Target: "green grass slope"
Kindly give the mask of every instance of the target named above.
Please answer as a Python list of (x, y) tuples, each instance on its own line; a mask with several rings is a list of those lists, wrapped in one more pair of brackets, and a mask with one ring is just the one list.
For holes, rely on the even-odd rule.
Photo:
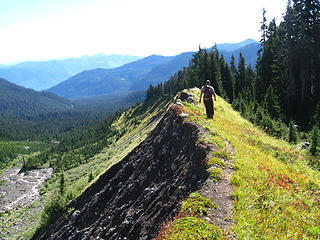
[[(23, 152), (24, 157), (21, 156), (12, 162), (16, 165), (22, 165), (23, 159), (27, 162), (32, 161), (37, 154), (41, 160), (45, 156), (48, 161), (43, 161), (41, 165), (36, 164), (39, 168), (53, 166), (54, 172), (51, 178), (47, 180), (40, 191), (41, 199), (28, 205), (15, 209), (0, 213), (0, 218), (5, 220), (0, 227), (0, 238), (4, 237), (7, 239), (30, 239), (38, 229), (45, 229), (51, 221), (55, 220), (56, 214), (60, 214), (64, 210), (67, 203), (76, 197), (114, 164), (120, 161), (131, 151), (144, 140), (149, 132), (155, 127), (170, 104), (171, 100), (167, 98), (161, 98), (138, 104), (128, 109), (118, 116), (111, 125), (112, 131), (105, 131), (102, 126), (100, 130), (107, 137), (105, 147), (96, 154), (88, 159), (83, 154), (83, 148), (96, 149), (102, 140), (98, 139), (96, 142), (88, 140), (84, 146), (59, 153), (51, 153), (47, 150), (48, 146), (36, 149), (37, 153), (32, 154), (27, 154)], [(56, 161), (66, 162), (75, 166), (60, 169), (56, 167)], [(61, 181), (62, 175), (64, 179), (63, 188), (63, 193), (61, 193)], [(17, 224), (22, 217), (25, 225)], [(25, 229), (31, 225), (31, 228)]]
[[(69, 169), (62, 170), (58, 170), (54, 173), (52, 178), (47, 181), (41, 190), (41, 200), (45, 207), (37, 226), (20, 235), (28, 238), (38, 230), (40, 232), (46, 229), (55, 219), (60, 214), (65, 211), (66, 204), (76, 197), (89, 186), (102, 174), (115, 164), (120, 161), (146, 138), (149, 132), (153, 130), (171, 103), (171, 100), (167, 98), (161, 98), (140, 104), (130, 108), (122, 113), (112, 124), (112, 128), (117, 130), (116, 134), (110, 135), (106, 141), (110, 143), (98, 153), (81, 164)], [(77, 151), (81, 152), (81, 148), (77, 149), (73, 149), (69, 152), (62, 153), (60, 156), (54, 156), (50, 157), (50, 161), (55, 161), (54, 157), (59, 158), (62, 162), (65, 157), (69, 161), (73, 159), (71, 155), (77, 156)], [(63, 194), (61, 194), (61, 180), (62, 174), (64, 179), (63, 189)], [(91, 143), (93, 149), (97, 143)], [(61, 207), (58, 211), (57, 212), (57, 207)]]
[[(230, 181), (234, 187), (233, 197), (234, 203), (232, 234), (238, 239), (320, 239), (320, 171), (311, 168), (308, 153), (303, 150), (298, 150), (295, 146), (281, 140), (271, 137), (240, 116), (229, 104), (219, 97), (215, 103), (215, 114), (213, 120), (206, 118), (204, 104), (198, 104), (200, 92), (199, 88), (185, 90), (194, 97), (195, 104), (182, 102), (181, 110), (188, 115), (187, 120), (194, 122), (202, 126), (206, 132), (201, 140), (217, 146), (220, 151), (214, 154), (218, 157), (230, 157), (230, 145), (232, 149), (233, 166), (235, 170)], [(52, 178), (46, 182), (41, 191), (41, 199), (39, 204), (46, 206), (40, 219), (30, 215), (30, 219), (39, 219), (29, 231), (11, 236), (5, 236), (9, 239), (28, 238), (35, 232), (37, 227), (44, 230), (51, 220), (50, 214), (62, 214), (52, 211), (56, 206), (61, 207), (63, 212), (67, 203), (76, 197), (96, 179), (113, 165), (121, 160), (145, 139), (148, 134), (156, 125), (172, 101), (166, 98), (159, 98), (133, 107), (124, 112), (112, 123), (112, 128), (117, 130), (118, 134), (110, 135), (108, 140), (109, 144), (97, 154), (76, 167), (55, 172)], [(187, 199), (183, 206), (195, 205), (201, 209), (201, 214), (187, 215), (183, 214), (183, 207), (181, 215), (161, 230), (161, 233), (157, 239), (185, 239), (224, 239), (231, 235), (208, 222), (201, 216), (214, 202), (208, 205), (199, 195), (195, 193), (189, 196), (197, 199)], [(17, 216), (17, 212), (7, 212), (4, 217), (12, 222)], [(211, 177), (219, 182), (222, 170), (210, 172)], [(213, 162), (222, 169), (219, 158), (212, 158), (208, 165)], [(62, 172), (64, 180), (63, 185), (64, 191), (60, 193)], [(70, 155), (82, 150), (72, 149)], [(60, 157), (61, 161), (67, 153), (63, 153)], [(60, 156), (52, 156), (49, 161), (55, 161), (54, 157)]]
[[(240, 116), (240, 114), (232, 109), (231, 105), (219, 97), (215, 103), (215, 114), (213, 120), (207, 119), (205, 113), (204, 104), (198, 104), (200, 89), (195, 88), (187, 91), (192, 94), (196, 104), (183, 103), (182, 110), (188, 114), (188, 120), (203, 126), (209, 134), (204, 135), (204, 141), (208, 141), (218, 146), (222, 152), (227, 152), (230, 143), (233, 148), (234, 154), (234, 172), (231, 179), (234, 189), (233, 197), (235, 206), (233, 213), (233, 219), (234, 223), (232, 231), (236, 239), (320, 239), (320, 171), (310, 168), (309, 156), (306, 150), (298, 150), (296, 146), (270, 136)], [(178, 218), (161, 231), (158, 239), (176, 239), (175, 236), (182, 236), (178, 239), (224, 239), (223, 234), (207, 235), (195, 234), (200, 229), (215, 229), (210, 224), (204, 227), (204, 222), (200, 217), (197, 223), (187, 218)], [(207, 230), (201, 233), (208, 234)]]

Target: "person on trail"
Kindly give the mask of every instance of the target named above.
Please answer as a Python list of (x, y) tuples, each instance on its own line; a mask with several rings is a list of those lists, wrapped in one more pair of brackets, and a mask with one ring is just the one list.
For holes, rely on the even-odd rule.
[(202, 86), (201, 91), (199, 102), (200, 104), (201, 102), (202, 94), (203, 96), (203, 100), (206, 110), (207, 117), (210, 119), (212, 119), (214, 114), (213, 102), (212, 95), (214, 96), (214, 100), (216, 101), (216, 96), (214, 88), (210, 85), (210, 80), (206, 80), (206, 82), (204, 86)]

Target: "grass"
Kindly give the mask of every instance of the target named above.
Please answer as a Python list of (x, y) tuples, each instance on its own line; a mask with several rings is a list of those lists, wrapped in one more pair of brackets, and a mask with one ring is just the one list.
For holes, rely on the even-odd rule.
[(220, 159), (222, 158), (216, 157), (215, 156), (213, 157), (208, 160), (208, 164), (209, 166), (212, 165), (219, 167), (221, 167), (225, 166), (225, 163)]
[[(170, 104), (169, 99), (162, 99), (133, 107), (124, 112), (111, 126), (118, 129), (125, 129), (125, 134), (120, 138), (114, 136), (109, 139), (113, 144), (107, 147), (83, 164), (65, 171), (64, 174), (66, 189), (64, 196), (65, 204), (59, 207), (60, 209), (65, 208), (67, 203), (78, 196), (97, 179), (111, 167), (120, 161), (146, 138), (148, 134), (155, 127)], [(47, 228), (45, 227), (55, 220), (50, 217), (50, 212), (52, 208), (55, 208), (56, 201), (53, 202), (49, 200), (56, 197), (59, 187), (60, 176), (59, 173), (53, 175), (44, 185), (41, 190), (42, 200), (45, 204), (45, 210), (42, 214), (42, 218), (38, 226), (39, 230)], [(92, 181), (88, 181), (88, 176), (91, 175), (90, 180)], [(57, 214), (53, 212), (53, 217)]]
[(208, 213), (207, 208), (216, 208), (215, 204), (209, 199), (205, 198), (197, 192), (193, 193), (191, 193), (188, 199), (182, 203), (181, 210), (181, 212), (187, 212), (191, 214), (192, 215), (207, 216)]
[(221, 171), (220, 169), (215, 167), (212, 167), (208, 169), (210, 178), (215, 181), (220, 181), (221, 179)]
[[(59, 206), (60, 210), (65, 207), (67, 202), (70, 201), (76, 197), (89, 186), (102, 174), (110, 168), (111, 166), (120, 161), (146, 138), (147, 134), (154, 128), (170, 104), (170, 99), (163, 98), (132, 107), (125, 111), (118, 120), (113, 123), (114, 128), (127, 130), (121, 138), (113, 137), (108, 139), (114, 143), (107, 147), (86, 162), (76, 167), (64, 171), (66, 190), (63, 199), (64, 203), (63, 206)], [(56, 215), (50, 212), (56, 207), (58, 201), (50, 201), (58, 196), (60, 176), (60, 173), (54, 173), (52, 177), (45, 182), (40, 191), (41, 197), (40, 202), (23, 206), (17, 210), (1, 215), (5, 220), (0, 228), (0, 232), (5, 232), (17, 223), (23, 214), (25, 225), (9, 236), (6, 234), (0, 237), (5, 237), (9, 239), (30, 239), (37, 229), (41, 228), (47, 228), (46, 223), (50, 223), (53, 219), (50, 218), (49, 214)], [(14, 144), (16, 153), (21, 154), (44, 150), (50, 145), (36, 142), (10, 142), (8, 146)], [(40, 208), (45, 209), (41, 214), (29, 209)], [(21, 164), (22, 158), (12, 162), (11, 166), (14, 164)], [(27, 223), (32, 218), (32, 226)], [(90, 173), (92, 174), (90, 178), (93, 181), (88, 182)], [(26, 153), (25, 146), (30, 146)]]
[(191, 193), (188, 199), (182, 203), (180, 213), (174, 220), (168, 221), (163, 225), (161, 230), (156, 240), (174, 240), (179, 239), (183, 240), (212, 239), (223, 239), (223, 234), (222, 230), (214, 225), (209, 223), (200, 217), (207, 216), (208, 213), (207, 208), (216, 208), (215, 204), (210, 200), (204, 197), (197, 192), (193, 192), (195, 193)]
[[(201, 125), (208, 133), (200, 140), (217, 145), (220, 150), (212, 154), (212, 158), (208, 160), (208, 167), (211, 167), (211, 177), (218, 180), (223, 164), (222, 159), (226, 160), (233, 156), (235, 172), (230, 180), (236, 189), (233, 194), (235, 206), (233, 231), (239, 239), (320, 239), (320, 173), (309, 166), (309, 157), (306, 152), (298, 149), (284, 141), (271, 137), (240, 116), (229, 104), (219, 97), (215, 103), (215, 114), (213, 120), (207, 120), (203, 104), (194, 105), (183, 102), (183, 109), (188, 115), (188, 120)], [(119, 139), (110, 139), (115, 143), (100, 152), (86, 163), (65, 172), (66, 192), (70, 195), (70, 199), (77, 196), (90, 184), (95, 181), (88, 183), (88, 174), (91, 172), (95, 180), (114, 164), (120, 161), (141, 142), (154, 127), (158, 121), (155, 117), (158, 113), (167, 109), (170, 101), (161, 99), (147, 107), (138, 106), (127, 111), (114, 123), (113, 128), (126, 129), (126, 133)], [(204, 220), (199, 215), (205, 216), (207, 206), (196, 193), (183, 204), (183, 210), (177, 218), (164, 224), (158, 239), (222, 239), (223, 236), (220, 229)], [(42, 191), (42, 201), (46, 202), (59, 187), (59, 178), (53, 175), (53, 178), (47, 181)], [(200, 90), (192, 89), (188, 92), (193, 94), (195, 102), (199, 101)], [(231, 155), (229, 144), (233, 147)], [(14, 212), (10, 216), (17, 216)]]
[(215, 240), (223, 239), (222, 235), (222, 231), (214, 225), (210, 224), (206, 221), (196, 217), (189, 216), (189, 217), (178, 218), (169, 225), (171, 226), (161, 233), (160, 231), (160, 235), (155, 239), (160, 240), (196, 240), (200, 239)]
[[(37, 211), (38, 208), (41, 207), (41, 203), (37, 201), (32, 203), (31, 203), (26, 206), (4, 212), (0, 214), (0, 239), (4, 238), (5, 239), (29, 239), (34, 232), (36, 227), (34, 223), (38, 222), (40, 217)], [(8, 235), (9, 229), (11, 233)]]
[[(239, 113), (233, 110), (231, 106), (219, 97), (215, 103), (215, 114), (212, 121), (205, 118), (203, 104), (195, 105), (184, 103), (190, 120), (199, 124), (214, 133), (214, 137), (221, 137), (217, 145), (221, 148), (226, 148), (221, 138), (226, 139), (234, 147), (235, 167), (236, 171), (232, 177), (231, 181), (235, 188), (234, 194), (235, 202), (234, 221), (235, 219), (234, 231), (239, 239), (320, 239), (320, 173), (309, 166), (309, 157), (305, 151), (298, 150), (293, 146), (284, 141), (271, 137), (241, 117)], [(193, 89), (194, 98), (196, 103), (200, 94), (198, 89)], [(211, 163), (219, 162), (215, 159), (211, 159)], [(220, 158), (221, 154), (213, 154)]]

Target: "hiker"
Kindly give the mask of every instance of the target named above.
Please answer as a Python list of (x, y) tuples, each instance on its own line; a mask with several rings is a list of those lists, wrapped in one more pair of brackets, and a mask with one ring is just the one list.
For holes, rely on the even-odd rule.
[(214, 100), (216, 101), (216, 96), (214, 88), (210, 85), (210, 80), (206, 80), (205, 86), (202, 86), (201, 91), (199, 102), (200, 104), (201, 102), (202, 94), (203, 96), (203, 101), (205, 105), (207, 117), (210, 119), (212, 119), (214, 114), (213, 102), (212, 95), (214, 96)]

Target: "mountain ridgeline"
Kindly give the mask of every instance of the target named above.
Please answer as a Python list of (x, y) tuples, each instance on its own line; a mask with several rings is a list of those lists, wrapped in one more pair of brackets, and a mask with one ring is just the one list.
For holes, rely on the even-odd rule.
[[(125, 65), (114, 69), (96, 69), (82, 72), (47, 90), (61, 96), (70, 99), (76, 99), (84, 97), (91, 97), (113, 93), (122, 92), (126, 92), (136, 90), (146, 90), (150, 84), (156, 85), (169, 79), (174, 74), (181, 69), (188, 66), (194, 52), (187, 52), (174, 56), (166, 57), (157, 55), (153, 55)], [(227, 46), (223, 46), (223, 52), (226, 56), (228, 62), (233, 54), (236, 60), (238, 60), (239, 53), (242, 52), (247, 61), (254, 66), (256, 60), (259, 44), (251, 39), (237, 44), (231, 44)], [(218, 49), (221, 45), (217, 45)]]
[[(72, 147), (69, 150), (72, 157), (65, 157), (66, 152), (47, 151), (52, 157), (47, 158), (50, 163), (61, 176), (71, 175), (68, 180), (68, 190), (53, 198), (45, 208), (42, 219), (46, 224), (42, 224), (32, 239), (90, 239), (94, 238), (111, 239), (154, 239), (160, 236), (165, 236), (169, 239), (177, 239), (177, 235), (200, 238), (209, 235), (211, 239), (225, 239), (236, 234), (244, 238), (253, 239), (270, 236), (284, 238), (295, 235), (298, 228), (300, 238), (315, 239), (320, 232), (318, 227), (319, 209), (316, 192), (320, 189), (319, 172), (310, 167), (310, 162), (304, 159), (311, 159), (311, 155), (281, 140), (271, 137), (242, 117), (219, 95), (215, 104), (216, 112), (213, 120), (207, 119), (203, 104), (198, 104), (201, 89), (193, 88), (184, 91), (169, 99), (164, 96), (154, 97), (120, 114), (111, 122), (101, 123), (101, 135), (108, 137), (101, 142), (108, 143), (105, 148), (73, 169), (65, 167), (59, 168), (60, 163), (69, 161), (68, 166), (84, 158), (74, 156), (84, 150), (81, 145), (75, 146), (72, 141), (59, 144)], [(98, 170), (98, 176), (92, 184), (71, 201), (70, 196), (76, 187), (74, 174), (83, 171), (92, 170), (93, 163), (107, 165), (105, 173)], [(218, 202), (222, 195), (236, 204), (231, 216), (221, 217), (225, 210), (226, 202)], [(266, 207), (264, 203), (266, 195), (278, 208)], [(224, 188), (230, 181), (237, 190), (228, 192)], [(302, 199), (306, 201), (306, 205), (296, 206), (297, 201)], [(84, 141), (82, 144), (96, 146), (94, 142)], [(270, 225), (261, 220), (262, 216), (270, 220)], [(57, 176), (52, 184), (58, 185), (59, 178)], [(146, 136), (141, 138), (142, 131), (147, 129)], [(303, 216), (307, 219), (303, 222), (297, 221)], [(231, 222), (234, 232), (227, 228)], [(119, 131), (115, 131), (114, 126), (118, 126)], [(237, 151), (237, 158), (232, 157)], [(308, 206), (309, 212), (304, 210)], [(229, 219), (234, 216), (235, 220)]]
[[(319, 69), (320, 59), (320, 45), (320, 26), (319, 22), (320, 14), (318, 10), (320, 6), (319, 1), (314, 1), (309, 5), (304, 1), (294, 1), (293, 6), (289, 4), (283, 21), (277, 26), (274, 19), (267, 25), (266, 20), (262, 24), (263, 36), (255, 69), (246, 63), (244, 56), (240, 52), (240, 59), (237, 64), (233, 56), (229, 63), (225, 59), (224, 55), (220, 53), (218, 48), (202, 49), (195, 53), (189, 67), (181, 70), (167, 81), (156, 86), (150, 86), (147, 95), (151, 97), (164, 94), (173, 94), (187, 87), (201, 87), (206, 79), (210, 79), (217, 93), (232, 103), (233, 107), (241, 112), (246, 118), (265, 129), (271, 134), (297, 143), (297, 138), (292, 136), (292, 128), (289, 135), (286, 125), (291, 122), (298, 124), (303, 131), (310, 132), (313, 127), (320, 127), (320, 73)], [(316, 17), (312, 21), (306, 17), (312, 11)], [(244, 47), (252, 48), (248, 44)], [(262, 16), (265, 18), (265, 11)]]
[(6, 79), (11, 82), (24, 87), (39, 90), (47, 89), (82, 71), (98, 68), (114, 68), (139, 59), (141, 57), (121, 55), (112, 55), (98, 54), (91, 56), (85, 56), (78, 58), (72, 58), (61, 60), (55, 60), (32, 62), (23, 62), (18, 64), (7, 66), (0, 66), (0, 78)]
[(205, 159), (210, 148), (205, 143), (198, 143), (201, 131), (197, 125), (184, 121), (184, 117), (180, 116), (181, 112), (178, 107), (171, 107), (156, 127), (142, 143), (132, 151), (120, 162), (114, 165), (76, 199), (66, 207), (74, 210), (68, 217), (61, 218), (40, 237), (36, 235), (33, 239), (89, 239), (98, 237), (104, 239), (151, 239), (157, 235), (163, 222), (169, 217), (178, 214), (178, 203), (199, 187), (199, 182), (204, 181), (209, 176), (206, 172)]
[(96, 69), (82, 72), (61, 83), (47, 90), (49, 91), (63, 97), (71, 99), (99, 96), (114, 93), (129, 92), (130, 89), (134, 81), (141, 78), (153, 68), (158, 65), (168, 61), (172, 57), (168, 57), (153, 55), (142, 59), (122, 66), (114, 69)]

